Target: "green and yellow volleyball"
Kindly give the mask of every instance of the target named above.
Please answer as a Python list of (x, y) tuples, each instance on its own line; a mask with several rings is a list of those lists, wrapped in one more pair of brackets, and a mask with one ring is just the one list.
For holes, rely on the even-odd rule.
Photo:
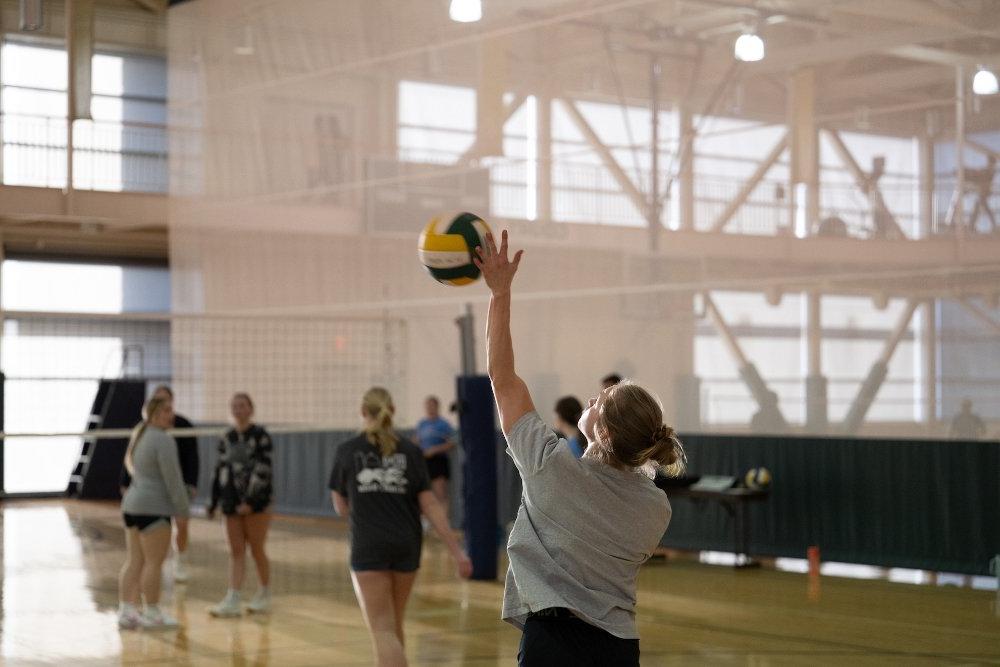
[(457, 286), (471, 284), (479, 278), (480, 271), (473, 262), (475, 247), (485, 245), (486, 235), (491, 232), (486, 223), (475, 214), (464, 212), (456, 215), (439, 216), (431, 220), (420, 235), (418, 243), (418, 255), (421, 263), (436, 281), (446, 285)]

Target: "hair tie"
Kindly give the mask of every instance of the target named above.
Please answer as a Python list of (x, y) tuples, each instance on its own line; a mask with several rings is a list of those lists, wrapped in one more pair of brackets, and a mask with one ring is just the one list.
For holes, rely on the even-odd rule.
[(654, 445), (660, 441), (668, 438), (671, 432), (671, 430), (668, 426), (661, 424), (654, 433), (652, 437), (652, 441)]

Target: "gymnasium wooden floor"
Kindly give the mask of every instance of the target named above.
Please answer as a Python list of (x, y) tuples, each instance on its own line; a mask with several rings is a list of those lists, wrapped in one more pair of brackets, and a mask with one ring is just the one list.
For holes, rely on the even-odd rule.
[[(0, 658), (5, 665), (183, 664), (188, 665), (370, 665), (372, 653), (347, 573), (344, 524), (331, 520), (277, 519), (269, 541), (276, 609), (268, 618), (212, 619), (205, 612), (225, 591), (226, 553), (220, 526), (202, 519), (192, 521), (192, 580), (165, 590), (166, 604), (183, 621), (184, 629), (172, 632), (119, 631), (116, 624), (116, 577), (123, 558), (123, 536), (116, 504), (69, 501), (10, 501), (2, 505), (2, 620)], [(766, 569), (738, 571), (683, 558), (649, 563), (640, 577), (639, 612), (643, 665), (841, 665), (1000, 664), (1000, 612), (996, 593), (965, 588), (894, 583), (823, 576), (817, 591), (806, 575)], [(503, 584), (455, 581), (445, 552), (431, 539), (407, 616), (408, 656), (414, 665), (515, 665), (519, 632), (498, 620)], [(251, 575), (244, 595), (251, 596), (255, 583)]]

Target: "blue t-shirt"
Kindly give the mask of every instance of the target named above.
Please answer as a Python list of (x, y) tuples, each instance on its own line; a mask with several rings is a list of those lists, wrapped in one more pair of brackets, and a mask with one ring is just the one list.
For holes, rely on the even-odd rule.
[(417, 437), (420, 448), (424, 450), (443, 444), (454, 435), (454, 428), (444, 419), (439, 417), (434, 419), (424, 419), (418, 422), (416, 429)]
[(573, 453), (576, 458), (581, 458), (584, 452), (585, 448), (581, 446), (581, 444), (576, 436), (570, 436), (566, 441), (569, 447)]

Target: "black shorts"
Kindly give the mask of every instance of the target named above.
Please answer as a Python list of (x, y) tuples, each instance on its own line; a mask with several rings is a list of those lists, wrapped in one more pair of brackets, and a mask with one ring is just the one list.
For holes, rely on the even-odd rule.
[(597, 666), (614, 665), (618, 667), (639, 667), (639, 640), (620, 638), (586, 622), (565, 608), (552, 608), (529, 614), (524, 626), (518, 656), (518, 667), (548, 666), (552, 665)]
[(434, 479), (442, 477), (446, 479), (450, 479), (450, 465), (447, 455), (442, 454), (426, 459), (426, 462), (430, 479)]
[(421, 548), (418, 544), (415, 548), (378, 550), (374, 549), (351, 550), (350, 569), (355, 572), (370, 571), (414, 572), (419, 569), (421, 557)]
[(171, 525), (171, 517), (162, 515), (147, 515), (123, 513), (124, 523), (127, 528), (138, 528), (141, 533), (151, 529), (156, 528), (162, 523), (168, 527)]

